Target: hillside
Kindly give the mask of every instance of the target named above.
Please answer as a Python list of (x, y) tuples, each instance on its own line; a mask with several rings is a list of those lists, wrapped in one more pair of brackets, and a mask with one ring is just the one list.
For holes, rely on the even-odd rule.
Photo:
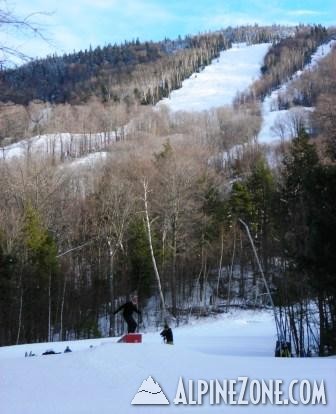
[(160, 103), (166, 105), (173, 111), (197, 111), (208, 110), (226, 105), (231, 105), (234, 99), (239, 92), (243, 92), (256, 79), (260, 76), (264, 58), (270, 46), (270, 43), (264, 43), (252, 45), (241, 44), (233, 44), (231, 48), (224, 52), (200, 73), (196, 73), (182, 83), (181, 88), (172, 92), (168, 98), (164, 98)]
[[(297, 414), (331, 414), (336, 412), (336, 155), (336, 25), (335, 2), (269, 1), (238, 2), (233, 0), (181, 1), (145, 0), (108, 1), (104, 0), (53, 1), (0, 0), (0, 414), (119, 414), (167, 412)], [(278, 22), (270, 25), (255, 22)]]
[[(238, 93), (244, 91), (254, 80), (260, 76), (260, 69), (270, 44), (247, 45), (240, 43), (225, 51), (221, 52), (220, 56), (212, 61), (202, 72), (195, 72), (183, 82), (181, 88), (171, 93), (170, 98), (165, 98), (158, 102), (157, 108), (165, 106), (174, 111), (183, 110), (189, 112), (219, 108), (225, 105), (231, 105)], [(23, 157), (29, 151), (35, 154), (49, 156), (53, 153), (60, 159), (66, 158), (66, 153), (76, 158), (82, 156), (91, 151), (107, 150), (108, 144), (114, 143), (122, 132), (125, 140), (132, 130), (132, 119), (128, 125), (122, 125), (123, 132), (114, 130), (95, 133), (73, 134), (65, 133), (45, 134), (33, 137), (2, 148), (2, 157), (9, 160), (15, 157)], [(48, 117), (53, 116), (53, 109), (49, 107)]]
[(136, 40), (119, 45), (113, 45), (109, 44), (103, 47), (92, 48), (62, 56), (51, 56), (45, 59), (36, 60), (14, 69), (2, 69), (0, 73), (0, 94), (2, 102), (13, 102), (17, 104), (27, 104), (33, 100), (40, 100), (53, 103), (84, 103), (94, 96), (105, 102), (109, 101), (131, 103), (153, 104), (163, 97), (168, 96), (171, 91), (180, 87), (183, 80), (196, 70), (200, 70), (234, 42), (245, 42), (254, 43), (271, 42), (290, 35), (294, 32), (294, 27), (276, 26), (256, 26), (243, 26), (181, 38), (174, 40), (166, 39), (160, 42), (141, 42)]
[[(293, 139), (296, 131), (291, 123), (291, 115), (294, 116), (293, 110), (281, 108), (281, 101), (283, 96), (285, 96), (287, 91), (291, 89), (293, 84), (301, 78), (305, 73), (310, 71), (317, 66), (319, 61), (330, 54), (336, 42), (334, 39), (329, 42), (321, 45), (312, 56), (311, 60), (305, 67), (294, 74), (290, 81), (283, 83), (280, 88), (275, 90), (263, 100), (262, 107), (263, 124), (258, 136), (259, 143), (269, 143), (277, 139), (280, 140)], [(309, 121), (309, 114), (312, 110), (312, 107), (307, 107), (296, 105), (294, 108), (297, 112), (297, 117), (302, 117), (302, 121), (305, 125), (307, 129), (311, 128)], [(285, 126), (281, 129), (281, 125)]]
[[(155, 105), (161, 94), (151, 94), (147, 103), (107, 100), (95, 95), (77, 104), (41, 102), (2, 106), (2, 156), (0, 162), (0, 289), (0, 343), (4, 345), (61, 340), (72, 340), (119, 334), (122, 330), (122, 320), (113, 318), (113, 311), (135, 290), (143, 308), (151, 297), (156, 305), (151, 307), (150, 326), (161, 324), (163, 303), (176, 324), (188, 321), (194, 314), (209, 315), (224, 306), (266, 307), (273, 302), (281, 314), (280, 336), (291, 337), (294, 355), (301, 356), (313, 353), (323, 356), (334, 354), (336, 349), (334, 315), (335, 286), (333, 252), (336, 241), (334, 232), (328, 230), (335, 225), (334, 204), (336, 184), (333, 104), (335, 97), (335, 49), (328, 46), (328, 54), (320, 54), (330, 37), (325, 28), (302, 26), (285, 38), (263, 28), (237, 28), (233, 32), (240, 45), (225, 50), (205, 68), (196, 66), (188, 79), (179, 78), (181, 88), (170, 94), (171, 109), (162, 103)], [(296, 114), (296, 106), (309, 107), (309, 127), (298, 117), (281, 121), (276, 132), (280, 134), (291, 121), (293, 140), (270, 147), (257, 142), (263, 119), (262, 103), (274, 90), (279, 90), (274, 108)], [(151, 91), (157, 90), (157, 65), (161, 57), (141, 74), (137, 62), (132, 68), (132, 79), (147, 87), (149, 78)], [(179, 73), (180, 52), (178, 48), (165, 57)], [(191, 48), (180, 51), (196, 59), (202, 47), (196, 52)], [(121, 92), (133, 87), (133, 83), (121, 82)], [(275, 39), (271, 47), (264, 42), (268, 38)], [(224, 34), (218, 31), (212, 39), (217, 39)], [(312, 57), (318, 64), (308, 65)]]

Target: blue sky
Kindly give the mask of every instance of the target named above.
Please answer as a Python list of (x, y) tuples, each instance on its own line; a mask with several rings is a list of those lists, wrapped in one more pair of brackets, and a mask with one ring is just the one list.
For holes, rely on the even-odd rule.
[[(43, 26), (45, 36), (50, 39), (50, 43), (46, 43), (37, 38), (25, 37), (19, 39), (11, 33), (7, 33), (7, 42), (13, 45), (18, 44), (21, 49), (33, 57), (42, 56), (54, 52), (60, 53), (88, 48), (90, 44), (94, 47), (98, 45), (102, 45), (138, 38), (142, 40), (159, 40), (165, 37), (175, 38), (179, 35), (192, 34), (209, 30), (249, 23), (268, 24), (278, 23), (287, 24), (310, 23), (320, 23), (327, 26), (336, 25), (336, 0), (306, 0), (302, 1), (292, 0), (252, 0), (248, 1), (234, 0), (117, 0), (7, 0), (7, 4), (17, 15), (25, 16), (33, 12), (47, 12), (51, 15), (38, 15), (33, 18)], [(5, 33), (0, 33), (2, 42)], [(5, 0), (0, 0), (2, 6)]]

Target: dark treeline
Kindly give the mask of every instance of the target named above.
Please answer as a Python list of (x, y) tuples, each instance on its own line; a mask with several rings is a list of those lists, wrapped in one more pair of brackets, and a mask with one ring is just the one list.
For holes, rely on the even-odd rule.
[(206, 65), (222, 51), (229, 47), (233, 41), (247, 41), (251, 43), (276, 41), (282, 37), (287, 36), (291, 33), (291, 29), (278, 26), (267, 27), (251, 26), (244, 26), (182, 38), (173, 41), (168, 39), (161, 42), (141, 42), (137, 40), (119, 45), (109, 45), (86, 50), (60, 56), (51, 56), (44, 59), (39, 59), (14, 69), (2, 70), (0, 74), (0, 94), (2, 102), (11, 102), (25, 105), (34, 100), (40, 100), (53, 103), (83, 103), (93, 96), (97, 97), (103, 101), (111, 100), (130, 103), (139, 102), (143, 104), (153, 104), (163, 97), (168, 96), (171, 90), (179, 88), (183, 80)]
[[(112, 99), (117, 101), (126, 100), (142, 99), (141, 94), (148, 91), (129, 91), (126, 84), (133, 80), (135, 70), (144, 67), (144, 73), (157, 62), (167, 63), (170, 57), (179, 56), (179, 61), (176, 62), (177, 70), (181, 61), (188, 58), (188, 50), (192, 48), (197, 55), (196, 61), (190, 70), (208, 63), (208, 59), (214, 57), (220, 49), (224, 49), (228, 46), (221, 35), (201, 36), (192, 39), (188, 38), (175, 41), (166, 40), (162, 42), (146, 42), (142, 43), (138, 40), (119, 45), (109, 45), (61, 56), (53, 56), (43, 59), (35, 60), (18, 68), (3, 71), (1, 75), (1, 91), (2, 101), (11, 101), (17, 103), (26, 104), (35, 99), (56, 103), (73, 103), (86, 102), (91, 96), (96, 96), (104, 100)], [(122, 93), (118, 93), (121, 85), (126, 89)], [(147, 75), (146, 81), (151, 78)], [(163, 85), (164, 86), (165, 79), (162, 79)]]

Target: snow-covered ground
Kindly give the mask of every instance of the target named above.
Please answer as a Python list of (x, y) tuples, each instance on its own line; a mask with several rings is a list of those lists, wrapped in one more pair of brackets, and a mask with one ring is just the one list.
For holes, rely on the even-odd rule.
[(195, 73), (189, 78), (183, 81), (181, 88), (172, 92), (169, 98), (162, 99), (157, 105), (166, 104), (172, 111), (201, 111), (225, 105), (231, 105), (233, 100), (238, 92), (242, 92), (255, 80), (260, 76), (260, 69), (263, 63), (263, 60), (271, 44), (266, 43), (247, 46), (243, 44), (234, 44), (232, 48), (221, 52), (219, 58), (212, 61), (212, 63), (199, 73)]
[[(109, 338), (61, 343), (24, 345), (0, 348), (0, 388), (1, 414), (96, 414), (119, 413), (126, 414), (134, 412), (145, 413), (182, 412), (187, 413), (199, 412), (246, 413), (250, 412), (273, 413), (336, 413), (336, 358), (308, 358), (296, 359), (274, 358), (275, 331), (272, 313), (267, 311), (241, 311), (220, 315), (214, 319), (200, 319), (187, 326), (174, 329), (174, 346), (163, 344), (158, 333), (143, 334), (143, 344), (120, 344)], [(235, 405), (209, 405), (209, 396), (204, 398), (204, 405), (173, 405), (180, 377), (185, 381), (187, 393), (188, 379), (218, 380), (222, 382), (226, 379), (236, 380), (243, 375), (252, 380), (265, 380), (278, 379), (284, 381), (283, 390), (294, 379), (324, 381), (328, 405)], [(146, 384), (159, 390), (158, 386), (151, 380), (150, 376), (158, 383), (171, 405), (130, 405), (141, 385), (140, 393)], [(68, 344), (74, 352), (65, 354), (41, 356), (42, 352), (49, 348), (62, 353)], [(25, 358), (24, 354), (31, 351), (37, 356)]]
[[(257, 140), (261, 143), (270, 143), (280, 141), (280, 134), (282, 139), (288, 140), (293, 138), (295, 134), (291, 125), (291, 117), (295, 118), (299, 115), (300, 117), (307, 118), (308, 114), (313, 108), (308, 108), (300, 107), (293, 110), (277, 110), (277, 103), (279, 94), (284, 94), (292, 81), (298, 79), (302, 74), (305, 71), (313, 69), (321, 59), (325, 57), (332, 49), (336, 42), (334, 39), (328, 43), (319, 46), (316, 51), (312, 56), (311, 62), (305, 66), (303, 70), (297, 71), (293, 76), (291, 81), (283, 84), (264, 99), (262, 106), (263, 123)], [(301, 114), (298, 113), (299, 110)]]
[(76, 134), (67, 133), (47, 134), (37, 136), (0, 148), (0, 159), (9, 160), (26, 156), (31, 154), (52, 157), (53, 155), (57, 159), (61, 157), (65, 159), (77, 158), (87, 153), (99, 151), (107, 147), (110, 143), (115, 142), (115, 132), (111, 132), (109, 133), (98, 133)]

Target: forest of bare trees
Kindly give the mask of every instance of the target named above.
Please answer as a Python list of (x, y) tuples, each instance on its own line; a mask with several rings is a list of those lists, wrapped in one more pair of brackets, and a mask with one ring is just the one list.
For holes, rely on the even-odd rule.
[[(131, 291), (137, 290), (142, 307), (146, 305), (148, 298), (158, 295), (145, 224), (143, 197), (143, 179), (148, 183), (148, 209), (151, 220), (152, 243), (168, 310), (177, 322), (184, 321), (190, 313), (205, 314), (231, 305), (262, 306), (269, 304), (247, 237), (237, 219), (241, 218), (250, 224), (267, 279), (275, 295), (285, 295), (277, 300), (284, 306), (296, 306), (302, 293), (292, 293), (297, 285), (296, 267), (290, 268), (292, 258), (284, 247), (291, 239), (294, 226), (304, 226), (300, 211), (295, 210), (299, 216), (285, 226), (283, 217), (292, 217), (284, 207), (289, 208), (291, 181), (286, 182), (290, 168), (298, 168), (292, 175), (300, 179), (302, 171), (287, 159), (281, 172), (270, 170), (260, 149), (253, 143), (254, 135), (249, 136), (239, 157), (219, 163), (215, 159), (222, 150), (226, 135), (221, 133), (220, 114), (212, 114), (211, 120), (195, 115), (169, 130), (159, 135), (160, 124), (155, 124), (155, 135), (149, 133), (115, 143), (106, 158), (93, 165), (73, 166), (32, 157), (13, 163), (1, 162), (1, 269), (1, 313), (2, 317), (1, 340), (3, 344), (63, 338), (81, 338), (107, 334), (101, 326), (107, 326), (111, 309)], [(331, 174), (333, 170), (320, 164), (316, 154), (315, 165), (324, 174)], [(303, 298), (310, 301), (315, 298), (308, 283)], [(298, 228), (297, 243), (307, 241), (307, 234)], [(240, 119), (235, 131), (243, 136), (245, 126)], [(302, 144), (308, 153), (315, 148), (302, 137)], [(329, 301), (322, 295), (323, 308), (329, 316)], [(326, 208), (332, 206), (327, 192)], [(288, 291), (283, 292), (285, 279)], [(329, 281), (328, 295), (333, 284)], [(328, 332), (334, 325), (327, 325)], [(293, 253), (298, 252), (294, 244)]]
[[(169, 113), (167, 108), (155, 109), (148, 105), (91, 97), (85, 105), (64, 103), (57, 105), (35, 101), (25, 105), (4, 105), (0, 120), (2, 137), (7, 143), (28, 136), (64, 132), (83, 135), (86, 143), (75, 157), (68, 148), (57, 157), (53, 151), (38, 154), (31, 151), (19, 159), (0, 158), (0, 345), (75, 338), (86, 338), (119, 333), (122, 328), (111, 316), (114, 309), (130, 292), (137, 291), (145, 319), (160, 321), (164, 310), (178, 324), (186, 321), (191, 314), (200, 316), (227, 310), (231, 306), (269, 306), (270, 302), (246, 231), (240, 220), (248, 224), (268, 284), (277, 307), (281, 310), (285, 331), (292, 337), (296, 353), (300, 355), (313, 350), (323, 356), (335, 351), (336, 313), (335, 266), (332, 259), (336, 247), (334, 206), (336, 183), (335, 154), (335, 125), (333, 113), (335, 51), (310, 76), (314, 81), (314, 139), (299, 127), (294, 141), (277, 149), (279, 162), (269, 166), (265, 149), (255, 141), (261, 124), (260, 103), (249, 99), (233, 108), (222, 108), (202, 113)], [(157, 61), (149, 75), (137, 64), (131, 88), (137, 83), (140, 91), (150, 91), (148, 104), (156, 101), (157, 78), (154, 72), (163, 62)], [(94, 161), (78, 158), (96, 151), (90, 139), (95, 133), (102, 133), (101, 156)], [(304, 97), (309, 80), (307, 76), (296, 89)], [(198, 58), (191, 48), (184, 55), (186, 61)], [(15, 127), (8, 119), (11, 110), (20, 121)], [(259, 41), (267, 40), (261, 30), (256, 32)], [(163, 300), (159, 296), (158, 279), (162, 288)], [(318, 43), (312, 41), (311, 52)], [(304, 60), (301, 55), (292, 62)]]

